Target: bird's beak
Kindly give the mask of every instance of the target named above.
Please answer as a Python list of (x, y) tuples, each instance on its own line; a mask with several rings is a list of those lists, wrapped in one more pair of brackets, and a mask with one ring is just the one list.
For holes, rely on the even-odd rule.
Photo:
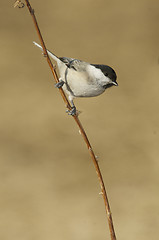
[(118, 83), (117, 82), (113, 82), (112, 80), (112, 83), (116, 86), (118, 86)]

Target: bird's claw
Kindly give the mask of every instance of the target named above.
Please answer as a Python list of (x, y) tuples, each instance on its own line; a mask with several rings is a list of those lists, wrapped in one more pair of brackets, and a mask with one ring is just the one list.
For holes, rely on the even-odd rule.
[(55, 84), (56, 89), (57, 88), (61, 88), (64, 84), (64, 81), (62, 80), (59, 81), (59, 82)]
[(76, 111), (76, 107), (74, 105), (71, 110), (67, 110), (65, 111), (69, 114), (67, 115), (75, 116), (77, 112)]

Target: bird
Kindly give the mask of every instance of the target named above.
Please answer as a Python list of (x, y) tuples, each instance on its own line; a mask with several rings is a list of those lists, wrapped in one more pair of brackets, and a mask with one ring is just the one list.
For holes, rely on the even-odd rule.
[[(118, 86), (118, 84), (116, 80), (117, 78), (116, 71), (115, 73), (114, 69), (107, 65), (99, 64), (93, 64), (80, 60), (74, 58), (64, 57), (58, 57), (54, 54), (51, 51), (47, 50), (48, 55), (57, 63), (58, 71), (59, 69), (59, 76), (60, 74), (59, 82), (54, 85), (58, 88), (63, 88), (64, 92), (68, 95), (68, 98), (71, 104), (72, 109), (69, 112), (70, 115), (75, 115), (76, 113), (76, 108), (74, 102), (74, 98), (83, 97), (94, 97), (99, 95), (105, 92), (105, 90), (113, 86)], [(41, 49), (43, 51), (43, 47), (34, 41), (34, 45)]]

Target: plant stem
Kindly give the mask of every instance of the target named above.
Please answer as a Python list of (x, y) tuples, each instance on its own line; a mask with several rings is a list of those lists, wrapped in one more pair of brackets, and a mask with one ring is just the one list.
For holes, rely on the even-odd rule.
[[(87, 136), (85, 131), (78, 117), (78, 114), (76, 114), (72, 116), (77, 124), (80, 130), (81, 135), (82, 135), (85, 142), (87, 146), (89, 153), (91, 157), (96, 170), (97, 175), (99, 180), (100, 185), (104, 201), (105, 208), (108, 221), (111, 239), (112, 240), (116, 240), (116, 237), (113, 223), (112, 216), (110, 209), (110, 207), (106, 191), (103, 179), (98, 162), (95, 155)], [(59, 81), (56, 71), (48, 55), (46, 47), (41, 33), (35, 16), (34, 9), (33, 10), (28, 0), (25, 0), (26, 4), (31, 15), (40, 41), (43, 49), (44, 55), (46, 58), (48, 63), (51, 70), (56, 83), (60, 82)], [(59, 90), (62, 97), (68, 109), (71, 110), (71, 106), (62, 88), (59, 89)], [(17, 1), (17, 5), (19, 3), (21, 3), (21, 1)]]

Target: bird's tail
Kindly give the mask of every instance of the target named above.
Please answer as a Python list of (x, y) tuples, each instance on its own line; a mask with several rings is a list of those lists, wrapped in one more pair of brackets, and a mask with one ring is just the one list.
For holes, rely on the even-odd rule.
[[(61, 61), (58, 57), (48, 50), (47, 51), (48, 55), (54, 60), (58, 63), (62, 62)], [(33, 40), (34, 45), (38, 47), (43, 51), (43, 50), (42, 46), (37, 43), (34, 41)]]

